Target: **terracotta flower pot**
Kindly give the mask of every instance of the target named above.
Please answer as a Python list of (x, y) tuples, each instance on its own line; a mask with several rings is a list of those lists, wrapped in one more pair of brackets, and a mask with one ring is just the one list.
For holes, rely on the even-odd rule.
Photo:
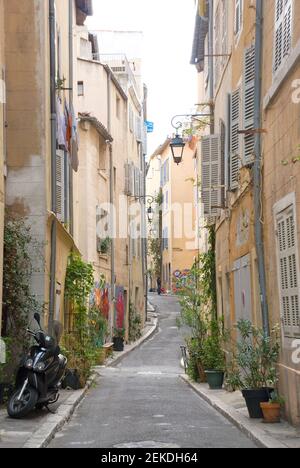
[(270, 403), (261, 403), (260, 405), (263, 413), (264, 419), (265, 422), (270, 424), (279, 423), (281, 419), (281, 406), (280, 404)]

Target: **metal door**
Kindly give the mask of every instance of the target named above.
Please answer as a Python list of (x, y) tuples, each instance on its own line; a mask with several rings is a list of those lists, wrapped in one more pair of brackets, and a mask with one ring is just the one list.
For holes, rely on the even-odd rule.
[(252, 301), (251, 278), (250, 255), (241, 258), (234, 263), (234, 285), (235, 307), (235, 321), (237, 322), (242, 319), (252, 321)]

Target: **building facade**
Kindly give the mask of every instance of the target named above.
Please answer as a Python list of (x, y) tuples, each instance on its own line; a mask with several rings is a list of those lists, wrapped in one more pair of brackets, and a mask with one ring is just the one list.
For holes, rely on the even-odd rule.
[(202, 201), (206, 220), (216, 228), (216, 256), (218, 307), (219, 314), (224, 316), (226, 325), (230, 328), (242, 318), (267, 329), (280, 323), (282, 334), (282, 351), (279, 365), (281, 390), (287, 401), (286, 408), (289, 419), (295, 424), (299, 424), (299, 365), (292, 362), (293, 341), (300, 335), (299, 289), (298, 284), (299, 265), (297, 232), (297, 179), (298, 175), (297, 150), (299, 143), (299, 99), (297, 75), (299, 71), (299, 2), (275, 0), (265, 2), (245, 0), (236, 0), (232, 2), (199, 0), (198, 4), (192, 61), (199, 73), (199, 102), (203, 104), (200, 109), (211, 114), (210, 122), (199, 144)]
[(5, 49), (4, 30), (4, 1), (0, 0), (0, 337), (1, 335), (2, 313), (2, 290), (3, 268), (3, 242), (4, 222), (5, 200), (5, 134), (5, 110), (6, 96), (5, 73), (5, 54), (4, 47)]
[[(197, 221), (197, 167), (195, 150), (190, 148), (189, 142), (186, 143), (183, 162), (178, 166), (174, 164), (170, 144), (170, 139), (161, 145), (151, 157), (147, 178), (147, 193), (155, 198), (161, 194), (161, 216), (156, 218), (156, 224), (149, 226), (153, 235), (161, 237), (161, 251), (162, 259), (161, 274), (162, 286), (165, 291), (170, 292), (176, 291), (193, 265), (198, 254)], [(152, 285), (156, 288), (156, 280), (152, 277)], [(150, 257), (149, 264), (154, 261)]]
[(300, 365), (293, 358), (294, 343), (300, 336), (300, 279), (299, 272), (300, 212), (299, 208), (300, 198), (299, 184), (300, 178), (299, 158), (300, 130), (299, 122), (300, 92), (300, 5), (298, 1), (272, 1), (268, 0), (264, 2), (263, 53), (263, 78), (262, 105), (263, 129), (267, 130), (263, 135), (263, 173), (264, 187), (263, 194), (264, 236), (267, 282), (268, 301), (271, 324), (281, 323), (282, 343), (282, 351), (279, 363), (281, 391), (287, 400), (286, 408), (289, 419), (295, 424), (300, 425)]
[[(22, 3), (14, 1), (4, 2), (6, 47), (5, 52), (7, 100), (7, 123), (6, 136), (7, 158), (7, 174), (6, 207), (12, 215), (26, 219), (31, 228), (32, 237), (41, 244), (42, 254), (40, 259), (33, 256), (34, 271), (38, 271), (32, 275), (32, 292), (41, 304), (45, 304), (45, 322), (52, 322), (56, 319), (64, 323), (64, 291), (65, 277), (69, 254), (73, 250), (78, 251), (73, 237), (72, 175), (77, 169), (77, 159), (76, 122), (73, 116), (73, 29), (77, 23), (83, 22), (88, 14), (92, 13), (91, 2), (65, 0), (59, 1), (49, 0), (49, 2), (27, 1)], [(62, 129), (67, 112), (70, 129), (68, 140)]]

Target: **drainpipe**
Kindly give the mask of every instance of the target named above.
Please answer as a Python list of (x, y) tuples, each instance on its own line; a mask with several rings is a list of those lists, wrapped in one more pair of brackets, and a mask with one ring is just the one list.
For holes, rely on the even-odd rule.
[[(112, 209), (110, 222), (112, 235), (111, 242), (111, 295), (113, 303), (115, 305), (115, 253), (114, 230), (115, 229), (114, 222), (114, 213)], [(109, 143), (109, 160), (110, 182), (110, 204), (112, 208), (114, 204), (114, 175), (113, 154), (113, 150), (112, 143)], [(107, 118), (108, 126), (108, 131), (111, 135), (111, 71), (107, 69), (107, 106), (108, 120)], [(112, 327), (114, 324), (114, 318), (113, 316)]]
[[(51, 123), (51, 210), (55, 215), (57, 210), (56, 201), (56, 127), (57, 123), (56, 108), (56, 61), (55, 38), (55, 0), (49, 0), (49, 22), (50, 56), (50, 101)], [(55, 300), (56, 278), (56, 242), (57, 230), (56, 219), (53, 219), (51, 229), (51, 248), (50, 271), (49, 319), (49, 332), (52, 331), (55, 313)]]
[(210, 107), (211, 117), (210, 130), (210, 134), (213, 135), (215, 130), (213, 110), (214, 108), (213, 104), (214, 98), (214, 55), (213, 57), (214, 51), (214, 0), (209, 0), (209, 21), (208, 44), (208, 52), (209, 58), (208, 56), (209, 76), (209, 91)]
[[(74, 75), (73, 62), (74, 58), (73, 43), (73, 0), (69, 0), (69, 104), (70, 110), (73, 105), (73, 97)], [(69, 218), (70, 232), (73, 237), (74, 231), (74, 218), (73, 195), (73, 171), (70, 165), (69, 176)]]
[[(268, 308), (266, 281), (264, 248), (263, 239), (263, 228), (262, 217), (263, 213), (262, 198), (262, 176), (261, 178), (262, 169), (261, 136), (258, 131), (255, 135), (255, 146), (254, 150), (255, 156), (255, 160), (253, 169), (254, 191), (255, 226), (255, 234), (260, 290), (260, 294), (262, 313), (262, 317), (264, 331), (268, 337), (270, 333), (269, 315)], [(262, 88), (261, 84), (262, 72), (262, 67), (263, 19), (263, 5), (262, 0), (256, 0), (256, 30), (255, 53), (255, 107), (254, 128), (258, 130), (262, 125), (261, 106)]]

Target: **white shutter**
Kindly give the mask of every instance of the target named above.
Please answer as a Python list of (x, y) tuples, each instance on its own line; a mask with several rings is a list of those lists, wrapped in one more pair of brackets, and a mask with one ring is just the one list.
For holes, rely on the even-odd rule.
[(56, 155), (56, 214), (58, 219), (62, 222), (64, 222), (65, 210), (64, 211), (65, 206), (65, 202), (64, 197), (65, 197), (64, 190), (64, 163), (65, 155), (63, 150), (57, 150)]
[(285, 337), (291, 337), (300, 336), (300, 309), (299, 286), (299, 267), (297, 253), (297, 236), (295, 223), (294, 204), (276, 216), (278, 263), (280, 288), (281, 302), (281, 309), (282, 321)]
[[(244, 130), (254, 130), (255, 98), (255, 48), (253, 45), (250, 49), (246, 49), (244, 57), (244, 110), (244, 124), (243, 126)], [(254, 158), (253, 153), (254, 151), (255, 137), (253, 133), (248, 135), (246, 133), (244, 140), (244, 164), (247, 165), (253, 162)]]
[(204, 215), (209, 216), (217, 215), (221, 204), (221, 150), (220, 137), (217, 135), (211, 135), (202, 138), (202, 200), (204, 207)]
[(240, 101), (240, 88), (231, 94), (231, 113), (230, 126), (231, 124), (230, 132), (231, 136), (230, 140), (230, 188), (234, 189), (238, 187), (238, 178), (240, 166), (240, 137), (239, 133), (240, 125), (240, 110), (241, 106)]
[(276, 0), (275, 11), (275, 33), (274, 56), (274, 72), (276, 73), (281, 66), (285, 57), (289, 55), (291, 50), (292, 42), (292, 31), (293, 13), (293, 9), (292, 0)]

